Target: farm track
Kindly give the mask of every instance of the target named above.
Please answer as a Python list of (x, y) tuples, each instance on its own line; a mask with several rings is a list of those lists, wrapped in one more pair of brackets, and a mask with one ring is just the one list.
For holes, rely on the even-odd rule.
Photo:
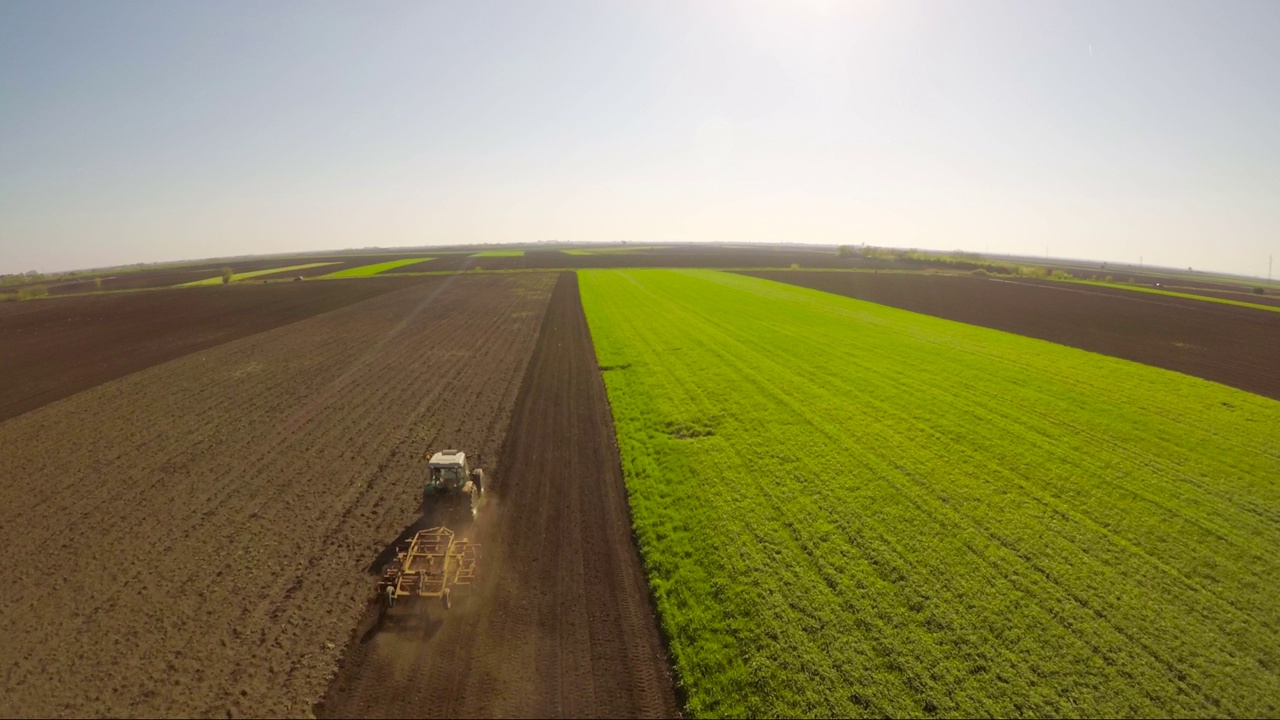
[(679, 713), (668, 666), (632, 536), (627, 500), (608, 405), (578, 293), (576, 275), (565, 272), (556, 287), (513, 414), (503, 452), (503, 470), (495, 475), (476, 536), (482, 544), (481, 585), (469, 601), (455, 606), (443, 620), (427, 615), (394, 616), (379, 629), (369, 612), (318, 714), (323, 716), (384, 717), (590, 717), (673, 716)]
[(0, 509), (1, 577), (7, 586), (0, 614), (1, 715), (302, 716), (320, 699), (354, 626), (366, 611), (371, 582), (367, 566), (413, 519), (422, 454), (446, 445), (470, 448), (486, 457), (497, 455), (554, 280), (548, 276), (438, 278), (137, 372), (0, 423)]
[(168, 360), (329, 311), (409, 285), (409, 278), (364, 283), (342, 282), (245, 285), (68, 298), (19, 303), (0, 303), (0, 376), (6, 380), (0, 387), (0, 422), (81, 391)]
[(1257, 309), (1115, 289), (1056, 283), (1037, 284), (966, 277), (924, 275), (787, 271), (749, 271), (742, 274), (769, 279), (942, 318), (1023, 335), (1184, 373), (1280, 400), (1280, 314)]

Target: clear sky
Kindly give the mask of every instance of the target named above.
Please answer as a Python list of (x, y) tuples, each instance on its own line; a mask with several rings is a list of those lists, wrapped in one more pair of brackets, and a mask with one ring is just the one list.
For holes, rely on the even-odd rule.
[(288, 2), (0, 2), (0, 272), (344, 247), (535, 241), (774, 241), (847, 243), (1136, 261), (1265, 275), (1268, 254), (1280, 254), (1280, 2), (1079, 2), (723, 1), (362, 3)]

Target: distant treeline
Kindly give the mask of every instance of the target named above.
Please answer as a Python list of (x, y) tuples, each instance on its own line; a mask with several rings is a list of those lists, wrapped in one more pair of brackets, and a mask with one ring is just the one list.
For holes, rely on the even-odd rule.
[(976, 253), (957, 251), (949, 253), (930, 253), (912, 249), (881, 248), (863, 245), (841, 245), (837, 251), (837, 256), (881, 262), (890, 265), (921, 268), (933, 267), (981, 275), (999, 275), (1038, 278), (1067, 279), (1072, 277), (1069, 273), (1044, 267), (989, 260)]

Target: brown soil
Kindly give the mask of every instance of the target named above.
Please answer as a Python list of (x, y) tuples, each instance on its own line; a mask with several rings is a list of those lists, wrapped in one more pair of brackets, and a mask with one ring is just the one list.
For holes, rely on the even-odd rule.
[(0, 421), (121, 376), (228, 341), (299, 320), (406, 286), (406, 278), (398, 281), (302, 283), (201, 288), (4, 303), (0, 303), (0, 405)]
[(745, 273), (930, 315), (1029, 336), (1189, 374), (1280, 400), (1280, 313), (1132, 291), (1057, 283), (1029, 283), (956, 276), (882, 273), (795, 272), (782, 271)]
[(425, 453), (450, 445), (496, 455), (534, 347), (554, 278), (545, 274), (434, 279), (119, 378), (0, 423), (0, 581), (5, 588), (0, 610), (0, 716), (300, 716), (321, 699), (351, 633), (365, 612), (373, 582), (366, 568), (414, 518)]
[(634, 540), (609, 409), (578, 293), (576, 275), (566, 272), (557, 284), (518, 398), (504, 447), (501, 468), (495, 473), (477, 527), (468, 529), (482, 544), (481, 583), (470, 597), (447, 612), (396, 609), (380, 627), (369, 611), (318, 714), (335, 717), (597, 717), (676, 716), (678, 710), (669, 669), (650, 604)]

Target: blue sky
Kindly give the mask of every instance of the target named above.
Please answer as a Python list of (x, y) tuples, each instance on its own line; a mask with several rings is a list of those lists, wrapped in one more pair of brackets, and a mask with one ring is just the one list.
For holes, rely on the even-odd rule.
[(834, 2), (830, 0), (710, 2), (218, 3), (16, 2), (0, 3), (0, 272), (349, 247), (533, 241), (745, 241), (849, 243), (1107, 259), (1265, 275), (1268, 256), (1280, 250), (1280, 2)]

